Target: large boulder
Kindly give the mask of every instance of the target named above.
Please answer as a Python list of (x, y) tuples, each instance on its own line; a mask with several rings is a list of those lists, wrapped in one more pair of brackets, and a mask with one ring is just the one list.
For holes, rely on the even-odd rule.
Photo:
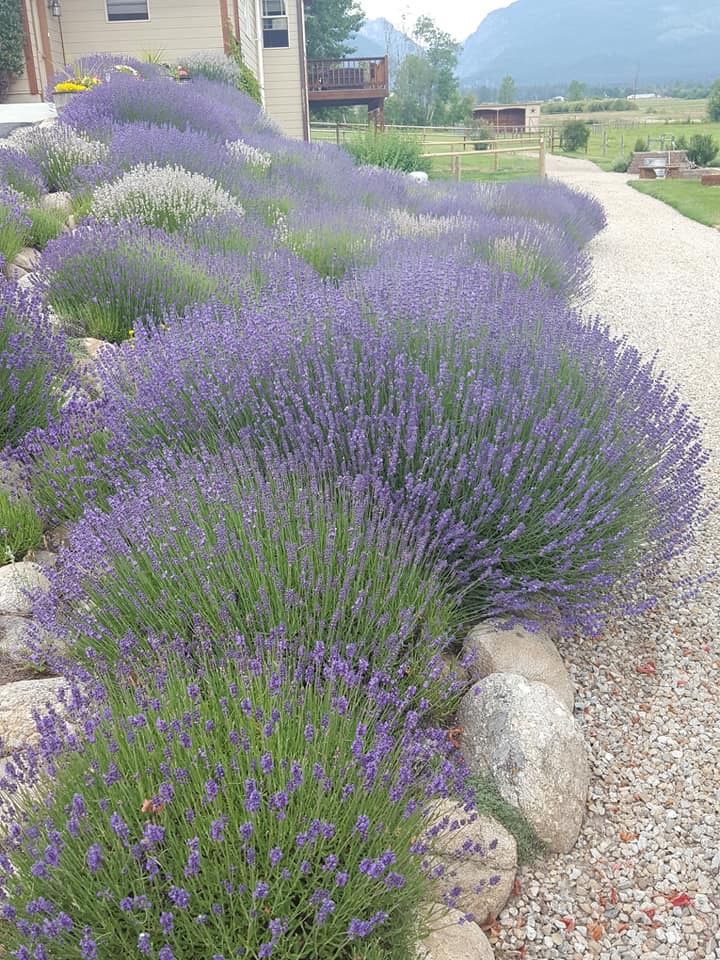
[(514, 837), (499, 823), (491, 817), (467, 811), (455, 801), (443, 800), (434, 814), (430, 840), (433, 862), (445, 866), (445, 871), (438, 883), (440, 898), (450, 891), (459, 888), (461, 892), (453, 898), (453, 905), (465, 913), (472, 915), (475, 923), (482, 925), (498, 915), (509, 899), (517, 871), (517, 846)]
[(36, 711), (42, 713), (46, 705), (57, 706), (57, 693), (66, 683), (61, 677), (18, 681), (0, 686), (0, 756), (5, 756), (23, 745), (37, 742), (38, 736), (33, 716)]
[(581, 827), (589, 784), (590, 770), (584, 741), (572, 717), (546, 684), (529, 681), (516, 673), (491, 674), (473, 687), (461, 703), (457, 721), (463, 728), (462, 751), (471, 769), (481, 774), (491, 774), (504, 800), (520, 809), (540, 838), (555, 852), (568, 852), (575, 844)]
[(67, 192), (52, 192), (41, 197), (39, 207), (44, 210), (55, 211), (68, 218), (72, 213), (73, 208), (71, 194)]
[(32, 612), (32, 595), (37, 592), (47, 590), (49, 583), (40, 565), (29, 560), (0, 566), (0, 616), (30, 616)]
[(470, 669), (474, 679), (480, 679), (495, 673), (513, 673), (518, 674), (533, 682), (542, 682), (551, 688), (566, 708), (572, 712), (574, 705), (574, 686), (561, 657), (549, 635), (541, 630), (531, 631), (521, 626), (503, 630), (502, 623), (492, 621), (475, 626), (466, 639), (466, 651), (472, 653)]
[(41, 256), (40, 252), (34, 248), (24, 247), (19, 252), (12, 261), (14, 265), (26, 272), (31, 272), (37, 269)]
[(416, 960), (493, 960), (494, 956), (492, 948), (485, 935), (475, 922), (464, 921), (464, 915), (459, 911), (446, 909), (439, 906), (430, 908), (427, 921), (431, 931), (418, 945), (416, 951)]

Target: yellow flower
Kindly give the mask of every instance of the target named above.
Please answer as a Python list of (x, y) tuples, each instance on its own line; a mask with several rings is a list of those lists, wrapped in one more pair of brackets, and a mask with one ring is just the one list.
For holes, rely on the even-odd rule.
[(128, 331), (128, 336), (131, 340), (134, 336), (134, 329), (132, 328), (131, 327)]
[(71, 81), (64, 81), (55, 85), (54, 90), (55, 93), (66, 93), (83, 92), (88, 89), (85, 85), (79, 82)]

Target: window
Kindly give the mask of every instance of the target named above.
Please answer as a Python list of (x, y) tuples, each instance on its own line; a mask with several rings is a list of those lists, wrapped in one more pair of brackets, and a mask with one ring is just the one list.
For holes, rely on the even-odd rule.
[(288, 22), (285, 0), (262, 0), (263, 22), (263, 47), (289, 47)]
[(106, 0), (107, 16), (109, 21), (144, 21), (149, 20), (148, 5), (147, 0)]

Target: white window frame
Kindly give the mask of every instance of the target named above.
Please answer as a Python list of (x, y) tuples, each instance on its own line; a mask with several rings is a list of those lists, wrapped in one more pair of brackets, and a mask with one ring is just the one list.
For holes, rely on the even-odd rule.
[[(263, 46), (267, 49), (286, 49), (290, 47), (289, 34), (289, 19), (287, 11), (287, 4), (286, 0), (261, 0)], [(264, 42), (265, 34), (272, 31), (283, 32), (287, 33), (287, 43), (266, 46)], [(277, 3), (283, 12), (276, 14), (267, 14), (265, 8), (267, 3)]]

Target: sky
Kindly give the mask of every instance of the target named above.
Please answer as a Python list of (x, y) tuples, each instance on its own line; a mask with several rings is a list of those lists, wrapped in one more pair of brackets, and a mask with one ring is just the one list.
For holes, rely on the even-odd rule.
[(471, 34), (490, 11), (507, 6), (513, 0), (480, 0), (476, 2), (464, 0), (418, 0), (412, 3), (407, 0), (360, 0), (360, 4), (369, 19), (384, 17), (400, 29), (403, 25), (403, 16), (408, 27), (414, 23), (418, 16), (426, 15), (432, 18), (439, 27), (452, 35), (456, 40), (461, 41)]

